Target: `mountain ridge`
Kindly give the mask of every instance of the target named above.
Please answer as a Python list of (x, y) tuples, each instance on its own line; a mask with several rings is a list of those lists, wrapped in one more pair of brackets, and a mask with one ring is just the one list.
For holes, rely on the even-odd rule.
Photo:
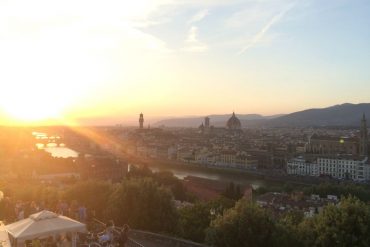
[[(269, 116), (265, 116), (258, 114), (236, 114), (240, 120), (243, 127), (255, 127), (259, 126), (266, 127), (311, 127), (334, 126), (357, 126), (363, 114), (370, 117), (370, 103), (361, 103), (357, 104), (349, 103), (344, 103), (322, 108), (312, 108), (299, 111), (288, 114), (281, 114)], [(184, 117), (182, 118), (174, 118), (166, 119), (156, 122), (153, 126), (180, 127), (198, 127), (203, 122), (205, 117)], [(227, 120), (232, 114), (215, 114), (207, 116), (210, 118), (211, 125), (218, 127), (225, 126)]]

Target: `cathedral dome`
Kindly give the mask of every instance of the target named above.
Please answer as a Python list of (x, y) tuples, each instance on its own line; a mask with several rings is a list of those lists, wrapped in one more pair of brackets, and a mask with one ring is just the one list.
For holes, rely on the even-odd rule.
[(230, 118), (227, 122), (227, 128), (229, 129), (233, 129), (233, 130), (237, 129), (241, 129), (241, 124), (240, 120), (236, 117), (235, 113), (233, 112), (232, 116)]

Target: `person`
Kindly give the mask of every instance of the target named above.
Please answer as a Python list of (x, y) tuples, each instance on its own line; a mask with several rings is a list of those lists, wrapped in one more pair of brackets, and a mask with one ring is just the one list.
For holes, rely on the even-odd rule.
[(125, 247), (126, 244), (128, 240), (129, 226), (126, 224), (125, 224), (122, 229), (120, 234), (118, 244), (119, 242), (119, 247)]
[(71, 247), (72, 245), (70, 240), (68, 236), (64, 235), (61, 237), (61, 241), (60, 246), (63, 247)]
[(85, 224), (86, 220), (86, 215), (87, 217), (86, 212), (86, 207), (83, 205), (81, 205), (78, 210), (79, 214), (79, 218), (80, 222), (84, 222)]
[(108, 233), (110, 241), (114, 241), (114, 237), (115, 225), (113, 220), (110, 220), (106, 225), (106, 232)]
[(18, 220), (23, 220), (25, 215), (25, 213), (23, 208), (22, 206), (19, 210), (18, 215)]
[(53, 238), (54, 237), (49, 236), (46, 242), (46, 247), (57, 247), (56, 243)]
[(98, 234), (98, 239), (99, 243), (103, 245), (111, 241), (111, 237), (108, 231), (109, 230), (107, 230), (103, 231), (104, 232)]

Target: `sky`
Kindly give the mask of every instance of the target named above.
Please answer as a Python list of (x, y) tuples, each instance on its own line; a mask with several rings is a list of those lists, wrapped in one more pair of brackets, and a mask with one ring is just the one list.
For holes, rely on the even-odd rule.
[(77, 123), (89, 120), (122, 123), (136, 120), (140, 112), (152, 120), (170, 116), (204, 115), (226, 113), (258, 113), (264, 115), (288, 113), (309, 108), (325, 107), (346, 102), (357, 103), (370, 101), (370, 1), (366, 0), (144, 0), (129, 1), (115, 0), (96, 1), (92, 0), (0, 0), (0, 123), (16, 124), (22, 122), (61, 120), (71, 123)]

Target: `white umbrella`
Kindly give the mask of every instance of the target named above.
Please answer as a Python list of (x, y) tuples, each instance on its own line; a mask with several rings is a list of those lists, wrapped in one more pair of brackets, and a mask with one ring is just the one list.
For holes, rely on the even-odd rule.
[(52, 212), (44, 210), (38, 213), (30, 215), (30, 217), (11, 224), (5, 226), (7, 231), (18, 243), (27, 240), (31, 240), (37, 238), (44, 238), (50, 236), (54, 236), (57, 234), (67, 233), (86, 232), (86, 225), (77, 221), (64, 216), (58, 215)]

